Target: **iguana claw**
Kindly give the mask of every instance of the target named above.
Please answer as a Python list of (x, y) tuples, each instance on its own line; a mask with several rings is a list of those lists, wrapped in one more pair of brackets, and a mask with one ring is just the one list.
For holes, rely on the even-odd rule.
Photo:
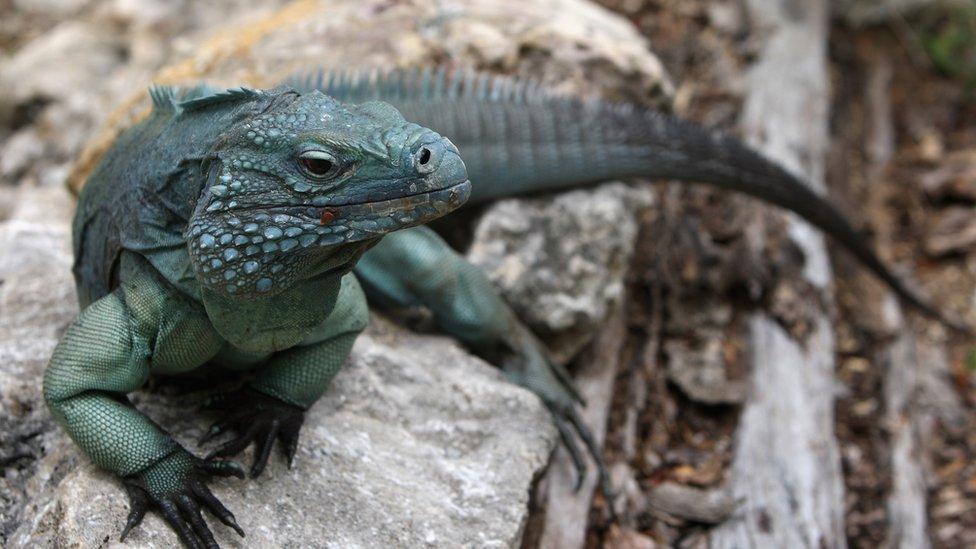
[(200, 441), (201, 445), (226, 432), (236, 433), (236, 437), (224, 443), (208, 454), (207, 458), (234, 456), (247, 448), (251, 443), (255, 443), (255, 455), (250, 474), (253, 478), (259, 476), (266, 467), (275, 439), (279, 441), (289, 468), (292, 466), (297, 449), (300, 429), (304, 421), (304, 410), (275, 398), (250, 389), (244, 389), (219, 405), (227, 411), (224, 418), (214, 423)]
[(551, 361), (546, 357), (543, 345), (523, 324), (512, 321), (514, 326), (508, 341), (509, 352), (502, 357), (500, 362), (503, 370), (511, 380), (538, 395), (552, 414), (562, 442), (566, 448), (577, 472), (577, 479), (574, 490), (578, 492), (587, 477), (587, 463), (575, 437), (579, 438), (594, 461), (599, 475), (599, 488), (608, 500), (612, 499), (611, 483), (601, 449), (587, 426), (577, 411), (576, 405), (586, 406), (585, 401), (575, 387), (569, 374), (562, 366)]
[(577, 472), (577, 480), (574, 486), (574, 491), (580, 491), (587, 475), (587, 465), (584, 457), (574, 437), (573, 431), (583, 443), (595, 463), (600, 482), (599, 487), (601, 491), (608, 500), (612, 498), (612, 487), (602, 452), (591, 432), (572, 404), (548, 402), (544, 401), (552, 414), (563, 444), (566, 448)]
[(133, 528), (140, 524), (149, 509), (155, 507), (165, 520), (175, 531), (184, 545), (193, 549), (219, 547), (202, 514), (202, 509), (206, 509), (223, 523), (236, 531), (243, 538), (245, 534), (233, 515), (213, 494), (205, 483), (208, 478), (215, 476), (232, 476), (243, 478), (245, 473), (236, 462), (197, 458), (182, 449), (178, 450), (141, 472), (125, 477), (123, 481), (129, 499), (130, 511), (120, 537), (122, 542)]

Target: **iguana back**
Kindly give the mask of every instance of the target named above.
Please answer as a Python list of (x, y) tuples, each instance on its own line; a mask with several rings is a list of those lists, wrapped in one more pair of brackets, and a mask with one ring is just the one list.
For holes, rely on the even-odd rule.
[[(81, 192), (73, 224), (74, 275), (82, 308), (111, 291), (118, 283), (114, 272), (123, 249), (141, 253), (171, 282), (185, 292), (194, 294), (193, 272), (188, 260), (184, 231), (201, 191), (204, 178), (198, 177), (199, 163), (218, 136), (236, 121), (252, 115), (265, 106), (268, 99), (260, 100), (255, 92), (241, 88), (220, 94), (208, 86), (203, 85), (181, 91), (173, 88), (153, 88), (153, 111), (149, 116), (119, 136), (118, 141), (104, 156)], [(193, 116), (178, 116), (188, 108), (199, 109)], [(255, 101), (231, 101), (247, 97), (259, 99)], [(195, 105), (191, 103), (204, 97), (209, 98)]]
[(879, 258), (838, 209), (795, 176), (735, 138), (652, 110), (631, 105), (569, 96), (511, 78), (466, 71), (404, 70), (381, 72), (318, 73), (294, 78), (291, 83), (303, 89), (319, 89), (341, 101), (355, 102), (378, 99), (394, 104), (408, 119), (431, 128), (452, 140), (459, 147), (473, 185), (471, 202), (577, 186), (612, 179), (633, 177), (668, 178), (707, 184), (748, 194), (796, 213), (842, 245), (909, 305), (957, 330), (970, 330), (958, 320), (950, 319), (897, 277)]

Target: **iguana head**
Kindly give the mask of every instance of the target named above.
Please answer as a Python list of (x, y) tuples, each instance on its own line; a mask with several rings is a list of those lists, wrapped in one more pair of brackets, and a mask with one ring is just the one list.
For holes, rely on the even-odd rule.
[(221, 136), (205, 163), (208, 179), (188, 225), (186, 237), (197, 278), (208, 288), (228, 296), (248, 296), (277, 293), (304, 279), (350, 268), (360, 255), (386, 233), (427, 222), (460, 207), (471, 192), (465, 168), (453, 143), (431, 130), (406, 122), (396, 109), (380, 101), (348, 106), (316, 91), (302, 95), (290, 90), (276, 90), (265, 94), (277, 94), (260, 114), (245, 118)]

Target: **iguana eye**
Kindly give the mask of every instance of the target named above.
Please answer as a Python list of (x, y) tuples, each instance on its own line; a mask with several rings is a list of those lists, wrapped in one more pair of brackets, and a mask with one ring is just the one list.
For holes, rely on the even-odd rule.
[(330, 177), (335, 174), (337, 164), (331, 155), (322, 151), (308, 151), (301, 153), (298, 157), (298, 164), (305, 173), (311, 177), (318, 179), (322, 179)]

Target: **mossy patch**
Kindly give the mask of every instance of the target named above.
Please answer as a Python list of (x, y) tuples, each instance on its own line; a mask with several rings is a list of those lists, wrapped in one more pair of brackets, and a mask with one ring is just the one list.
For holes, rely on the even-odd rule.
[(976, 2), (967, 4), (923, 11), (913, 18), (911, 24), (918, 34), (920, 43), (938, 70), (953, 78), (963, 82), (972, 99), (976, 90)]

